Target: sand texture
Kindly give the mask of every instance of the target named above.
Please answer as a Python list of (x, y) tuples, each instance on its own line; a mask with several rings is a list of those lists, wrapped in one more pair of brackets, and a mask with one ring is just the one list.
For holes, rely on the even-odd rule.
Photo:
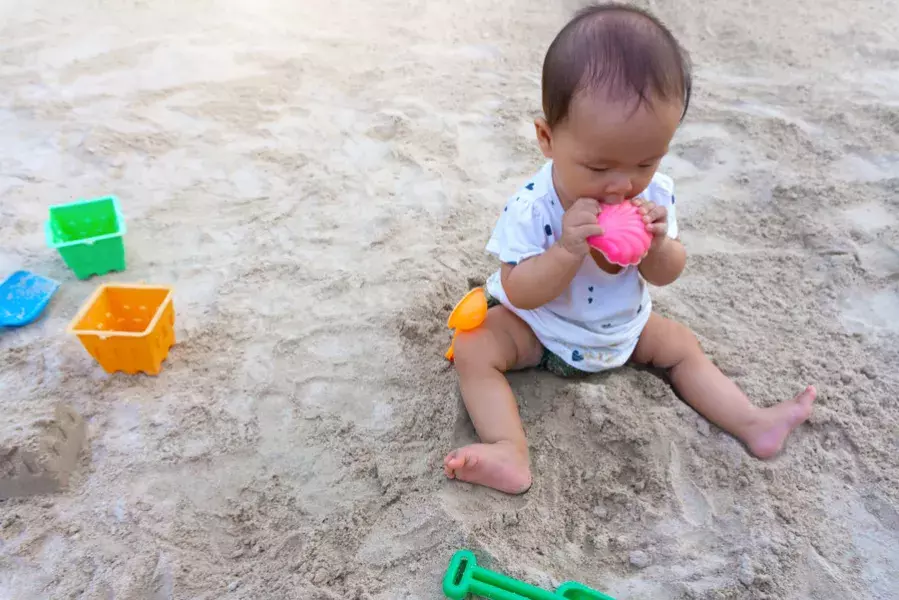
[(28, 407), (25, 414), (7, 413), (3, 423), (5, 428), (0, 439), (0, 499), (56, 492), (65, 487), (81, 456), (86, 436), (86, 426), (84, 420), (70, 405), (57, 404), (50, 413), (35, 418), (34, 407)]
[[(507, 196), (541, 164), (531, 123), (539, 108), (539, 73), (544, 50), (577, 1), (223, 0), (2, 0), (0, 13), (0, 277), (23, 267), (64, 282), (42, 319), (24, 329), (0, 332), (0, 396), (5, 432), (31, 424), (63, 400), (86, 420), (87, 440), (64, 490), (0, 502), (0, 597), (13, 599), (160, 600), (170, 599), (437, 600), (442, 573), (455, 548), (472, 548), (482, 564), (546, 587), (571, 578), (623, 599), (899, 599), (899, 43), (896, 0), (865, 3), (786, 1), (649, 2), (691, 49), (697, 66), (695, 103), (663, 166), (676, 180), (680, 228), (689, 256), (686, 273), (674, 286), (653, 290), (656, 309), (691, 326), (715, 361), (761, 406), (785, 399), (812, 382), (821, 390), (816, 410), (777, 460), (761, 462), (685, 406), (657, 374), (627, 368), (577, 383), (530, 371), (512, 377), (532, 449), (535, 486), (515, 499), (443, 479), (443, 455), (474, 436), (443, 353), (450, 339), (444, 322), (453, 303), (494, 268), (483, 247)], [(64, 328), (100, 281), (174, 284), (177, 340), (159, 377), (106, 375)], [(48, 205), (113, 193), (119, 196), (127, 223), (127, 271), (78, 282), (43, 240)]]

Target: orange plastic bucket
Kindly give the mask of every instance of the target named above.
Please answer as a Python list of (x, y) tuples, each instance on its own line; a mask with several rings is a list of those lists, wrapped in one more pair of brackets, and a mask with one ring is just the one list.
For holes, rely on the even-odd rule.
[(67, 331), (77, 336), (90, 355), (109, 373), (120, 371), (130, 374), (141, 372), (152, 375), (158, 374), (171, 346), (175, 343), (172, 287), (132, 284), (102, 284), (85, 303), (70, 324)]

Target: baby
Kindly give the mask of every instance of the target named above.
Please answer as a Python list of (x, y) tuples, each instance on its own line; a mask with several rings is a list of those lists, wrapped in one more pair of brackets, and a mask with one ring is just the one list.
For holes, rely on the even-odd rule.
[[(685, 266), (686, 251), (678, 240), (673, 180), (656, 172), (688, 107), (691, 90), (690, 61), (669, 30), (652, 15), (630, 6), (606, 5), (584, 8), (560, 32), (547, 50), (542, 73), (543, 118), (535, 120), (537, 142), (548, 161), (508, 202), (486, 247), (502, 264), (485, 285), (491, 310), (481, 328), (457, 337), (454, 358), (464, 402), (481, 442), (453, 450), (444, 461), (446, 476), (516, 494), (527, 491), (532, 483), (526, 438), (505, 371), (536, 367), (567, 377), (599, 372), (632, 363), (665, 369), (676, 392), (699, 413), (743, 442), (756, 457), (769, 458), (779, 452), (790, 432), (809, 417), (816, 392), (811, 386), (792, 399), (768, 408), (759, 408), (705, 356), (694, 334), (685, 326), (654, 313), (646, 283), (661, 287), (677, 280)], [(596, 220), (604, 206), (630, 201), (639, 206), (652, 241), (649, 252), (637, 266), (618, 267), (588, 245), (586, 238), (603, 233)]]

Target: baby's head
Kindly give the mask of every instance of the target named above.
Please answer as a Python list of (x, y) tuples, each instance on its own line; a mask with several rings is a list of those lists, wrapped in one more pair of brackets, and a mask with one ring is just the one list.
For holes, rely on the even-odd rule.
[(691, 89), (691, 70), (688, 56), (667, 28), (650, 14), (631, 6), (612, 4), (588, 7), (582, 10), (563, 28), (549, 47), (543, 64), (542, 89), (544, 116), (536, 121), (537, 136), (543, 153), (554, 162), (554, 183), (566, 209), (578, 198), (589, 197), (608, 203), (617, 203), (640, 194), (649, 184), (688, 107)]

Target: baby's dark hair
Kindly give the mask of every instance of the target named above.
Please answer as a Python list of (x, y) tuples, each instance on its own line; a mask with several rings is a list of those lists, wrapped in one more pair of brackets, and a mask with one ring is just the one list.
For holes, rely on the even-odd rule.
[(680, 100), (684, 102), (683, 117), (689, 105), (692, 88), (691, 62), (688, 55), (667, 27), (649, 12), (626, 4), (609, 3), (582, 8), (561, 30), (551, 44), (545, 56), (542, 74), (542, 102), (546, 121), (551, 128), (566, 119), (573, 97), (585, 90), (604, 90), (612, 100), (638, 99), (635, 107), (658, 98), (665, 101)]

